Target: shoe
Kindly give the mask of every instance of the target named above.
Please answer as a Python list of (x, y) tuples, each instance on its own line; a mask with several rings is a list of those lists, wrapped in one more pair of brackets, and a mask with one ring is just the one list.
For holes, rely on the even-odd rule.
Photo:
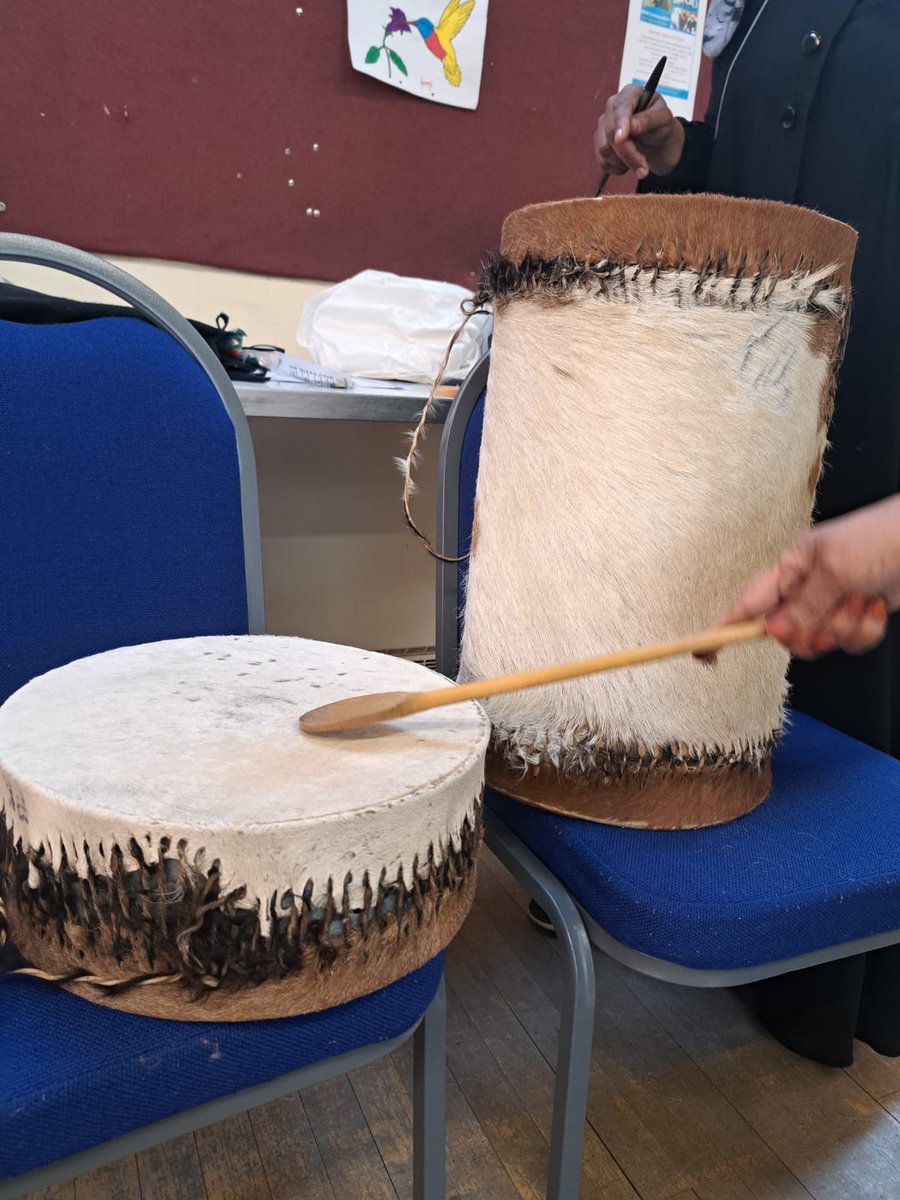
[(527, 911), (529, 919), (539, 928), (543, 931), (555, 936), (555, 929), (549, 917), (539, 905), (532, 899), (529, 902)]

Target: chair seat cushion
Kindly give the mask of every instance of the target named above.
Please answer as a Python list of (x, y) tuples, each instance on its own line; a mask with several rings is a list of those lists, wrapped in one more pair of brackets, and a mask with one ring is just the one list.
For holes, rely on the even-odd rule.
[(173, 1022), (113, 1011), (25, 977), (0, 977), (0, 1179), (16, 1176), (72, 1155), (172, 1115), (354, 1049), (399, 1036), (417, 1023), (437, 991), (444, 958), (440, 954), (420, 969), (382, 989), (338, 1007), (302, 1017), (239, 1023)]
[(690, 968), (717, 970), (756, 966), (900, 928), (900, 762), (800, 714), (793, 714), (773, 760), (774, 787), (768, 799), (752, 812), (728, 824), (693, 831), (657, 832), (615, 827), (554, 815), (490, 791), (488, 806), (561, 880), (584, 910), (614, 938), (639, 952)]

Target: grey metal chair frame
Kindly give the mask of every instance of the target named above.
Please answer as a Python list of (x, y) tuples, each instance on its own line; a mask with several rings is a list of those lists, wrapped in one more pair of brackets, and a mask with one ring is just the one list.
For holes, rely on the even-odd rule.
[[(485, 843), (527, 892), (549, 915), (562, 950), (564, 983), (546, 1196), (548, 1200), (578, 1200), (593, 1032), (596, 982), (591, 943), (624, 966), (667, 982), (703, 988), (732, 987), (869, 951), (900, 942), (900, 929), (754, 967), (714, 970), (689, 968), (633, 950), (608, 934), (575, 900), (563, 884), (487, 805), (485, 811)], [(436, 549), (451, 560), (458, 555), (459, 465), (467, 424), (488, 380), (489, 353), (477, 364), (460, 389), (447, 418), (439, 450)], [(437, 670), (453, 679), (458, 670), (459, 563), (437, 561)]]
[[(403, 1035), (336, 1056), (196, 1107), (24, 1175), (0, 1183), (0, 1200), (13, 1200), (27, 1193), (42, 1189), (290, 1093), (356, 1069), (388, 1055), (412, 1036), (414, 1047), (413, 1183), (415, 1200), (445, 1200), (446, 999), (443, 977), (437, 992), (420, 1021)], [(265, 633), (263, 577), (255, 458), (247, 420), (233, 384), (212, 351), (187, 320), (146, 285), (104, 260), (60, 243), (25, 235), (0, 234), (0, 260), (19, 261), (48, 267), (83, 278), (114, 293), (171, 336), (199, 363), (218, 393), (234, 427), (239, 465), (249, 633)]]

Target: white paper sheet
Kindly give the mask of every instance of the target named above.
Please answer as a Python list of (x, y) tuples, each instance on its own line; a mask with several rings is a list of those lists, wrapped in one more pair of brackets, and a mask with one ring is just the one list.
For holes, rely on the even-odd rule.
[(676, 117), (693, 119), (702, 49), (702, 34), (708, 0), (629, 0), (629, 10), (619, 87), (630, 83), (645, 84), (660, 57), (667, 55), (667, 63), (657, 92), (663, 96)]
[(479, 97), (487, 18), (488, 0), (404, 0), (397, 5), (378, 0), (347, 0), (349, 44), (352, 64), (355, 69), (413, 96), (456, 107), (476, 109)]

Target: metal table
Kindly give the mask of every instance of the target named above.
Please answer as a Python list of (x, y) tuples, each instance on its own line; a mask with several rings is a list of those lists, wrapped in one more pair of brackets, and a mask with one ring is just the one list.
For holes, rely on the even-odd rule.
[[(250, 383), (235, 382), (235, 387), (245, 413), (248, 417), (271, 417), (401, 423), (414, 425), (428, 396), (428, 388), (407, 386), (393, 390), (359, 385), (346, 389), (321, 388), (296, 384)], [(436, 398), (428, 417), (429, 423), (443, 423), (453, 400), (446, 398)]]

